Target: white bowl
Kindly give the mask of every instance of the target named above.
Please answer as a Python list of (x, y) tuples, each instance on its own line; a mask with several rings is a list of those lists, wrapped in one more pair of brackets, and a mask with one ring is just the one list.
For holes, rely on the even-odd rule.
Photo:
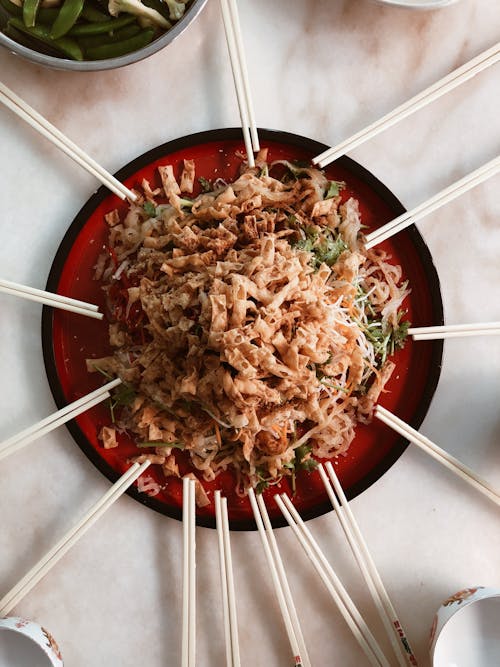
[(380, 4), (384, 4), (422, 10), (435, 9), (441, 8), (455, 3), (459, 0), (374, 0)]
[(496, 588), (478, 586), (460, 591), (443, 602), (436, 615), (431, 633), (430, 653), (433, 667), (492, 667), (500, 665), (500, 589)]
[(36, 622), (16, 617), (0, 618), (0, 667), (63, 667), (63, 660), (56, 642), (50, 633)]

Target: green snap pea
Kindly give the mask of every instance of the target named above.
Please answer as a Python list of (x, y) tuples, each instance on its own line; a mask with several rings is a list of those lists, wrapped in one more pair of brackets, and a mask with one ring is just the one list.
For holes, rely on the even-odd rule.
[(151, 42), (155, 33), (154, 29), (146, 29), (131, 38), (112, 43), (105, 44), (87, 49), (85, 53), (87, 59), (96, 60), (118, 57), (142, 48)]
[(60, 57), (61, 53), (55, 48), (44, 45), (40, 42), (26, 34), (21, 32), (13, 27), (14, 26), (8, 24), (4, 32), (10, 38), (23, 46), (32, 50), (38, 51), (51, 56)]
[(59, 8), (55, 7), (46, 8), (42, 7), (38, 11), (36, 23), (38, 24), (42, 24), (46, 26), (51, 26), (54, 22), (57, 17), (59, 12)]
[(32, 38), (46, 46), (52, 47), (65, 56), (75, 60), (83, 60), (83, 54), (81, 48), (74, 39), (63, 37), (57, 39), (53, 39), (49, 28), (40, 25), (29, 28), (24, 25), (23, 21), (17, 18), (13, 18), (9, 20), (8, 25)]
[(84, 5), (84, 0), (65, 0), (53, 25), (50, 35), (52, 39), (56, 40), (66, 35), (75, 24), (81, 13)]
[(81, 18), (93, 23), (97, 21), (97, 23), (110, 20), (109, 14), (107, 14), (89, 2), (85, 2), (83, 9), (81, 13)]
[(92, 35), (79, 36), (76, 38), (79, 44), (85, 53), (89, 49), (111, 43), (128, 39), (138, 34), (142, 30), (138, 24), (132, 24), (111, 33)]
[(40, 0), (24, 0), (23, 5), (23, 20), (26, 27), (32, 27), (36, 24), (36, 19), (40, 4)]
[(122, 28), (136, 22), (136, 18), (130, 15), (126, 15), (118, 18), (110, 18), (106, 21), (95, 23), (80, 24), (76, 25), (69, 30), (68, 34), (74, 37), (81, 36), (96, 35), (109, 33)]

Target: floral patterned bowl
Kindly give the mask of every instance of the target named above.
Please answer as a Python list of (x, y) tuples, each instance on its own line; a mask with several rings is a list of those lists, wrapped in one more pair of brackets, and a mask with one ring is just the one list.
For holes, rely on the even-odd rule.
[(434, 619), (430, 640), (430, 654), (433, 667), (452, 667), (456, 665), (463, 667), (490, 667), (500, 664), (500, 635), (498, 631), (500, 624), (500, 588), (478, 586), (477, 587), (464, 589), (456, 593), (443, 602)]
[(16, 617), (0, 618), (0, 665), (8, 665), (12, 667), (63, 667), (63, 660), (58, 645), (50, 633), (44, 628), (35, 622)]

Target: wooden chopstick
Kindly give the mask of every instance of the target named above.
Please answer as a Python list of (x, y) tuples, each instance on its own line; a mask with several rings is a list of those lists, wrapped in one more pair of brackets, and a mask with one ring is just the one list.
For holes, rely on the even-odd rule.
[(97, 306), (85, 302), (35, 288), (23, 285), (6, 280), (0, 278), (0, 292), (38, 302), (56, 308), (88, 316), (100, 320), (103, 318), (103, 314), (99, 312)]
[(377, 404), (374, 414), (378, 419), (390, 427), (395, 431), (417, 445), (433, 458), (453, 472), (458, 476), (495, 503), (500, 506), (500, 495), (489, 483), (477, 475), (474, 471), (414, 429), (405, 422), (386, 409)]
[(284, 516), (327, 589), (357, 641), (372, 665), (380, 667), (390, 667), (390, 663), (384, 654), (357, 608), (345, 589), (316, 541), (286, 494), (276, 495), (275, 500)]
[(146, 469), (149, 465), (150, 461), (146, 461), (140, 465), (135, 462), (106, 493), (101, 499), (90, 508), (87, 512), (57, 543), (53, 548), (48, 551), (45, 555), (0, 601), (0, 617), (6, 616), (20, 601), (50, 570), (67, 552), (132, 484)]
[(93, 407), (104, 400), (110, 397), (110, 391), (121, 383), (121, 379), (117, 378), (92, 392), (84, 396), (15, 435), (0, 443), (0, 460), (1, 460), (77, 416)]
[(313, 163), (322, 168), (334, 160), (382, 132), (396, 123), (414, 113), (500, 60), (500, 42), (497, 42), (494, 46), (483, 52), (410, 99), (371, 124), (335, 146), (324, 151), (313, 159)]
[(220, 0), (221, 9), (228, 50), (239, 109), (243, 135), (248, 160), (248, 164), (251, 168), (255, 166), (254, 153), (260, 149), (258, 135), (254, 115), (253, 105), (249, 82), (247, 67), (236, 0)]
[(310, 663), (305, 650), (305, 645), (299, 623), (285, 571), (272, 529), (266, 530), (254, 490), (250, 488), (249, 495), (251, 505), (273, 584), (284, 623), (293, 657), (295, 667), (310, 667)]
[(182, 638), (182, 667), (195, 667), (196, 651), (196, 550), (195, 533), (196, 521), (195, 498), (195, 481), (187, 477), (183, 477), (183, 615)]
[(408, 330), (408, 335), (411, 335), (414, 340), (429, 340), (459, 337), (475, 336), (496, 335), (500, 335), (500, 322), (486, 322), (482, 323), (432, 326), (424, 327), (410, 327)]
[(218, 539), (221, 582), (223, 603), (223, 609), (226, 649), (226, 661), (228, 667), (240, 667), (241, 663), (240, 657), (236, 603), (232, 562), (227, 504), (227, 498), (221, 498), (220, 490), (216, 490), (214, 495), (216, 515), (216, 526)]
[(0, 82), (0, 101), (8, 108), (62, 151), (96, 178), (111, 191), (122, 199), (137, 200), (137, 195), (121, 183), (53, 125), (5, 85)]
[(409, 664), (415, 667), (417, 662), (410, 645), (405, 632), (387, 592), (349, 504), (331, 462), (326, 463), (328, 478), (324, 468), (320, 463), (318, 467), (321, 478), (343, 529), (379, 614), (400, 666), (404, 667)]
[(413, 209), (404, 213), (385, 225), (366, 236), (365, 248), (369, 249), (396, 234), (422, 218), (463, 194), (472, 188), (480, 184), (500, 171), (500, 156), (498, 156), (473, 172), (443, 190)]

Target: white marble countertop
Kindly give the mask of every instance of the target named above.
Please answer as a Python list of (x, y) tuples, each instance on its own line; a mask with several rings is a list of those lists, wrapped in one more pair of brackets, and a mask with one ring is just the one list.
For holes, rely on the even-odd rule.
[[(417, 12), (378, 5), (365, 0), (239, 0), (258, 125), (295, 132), (331, 144), (359, 129), (494, 43), (500, 34), (499, 0), (464, 0), (443, 10)], [(124, 497), (15, 609), (15, 613), (43, 622), (59, 640), (67, 667), (161, 667), (180, 664), (181, 525)], [(194, 25), (171, 46), (147, 60), (118, 71), (85, 74), (43, 70), (2, 50), (0, 58), (1, 79), (112, 172), (156, 144), (196, 131), (238, 125), (238, 114), (217, 2), (211, 0)], [(428, 636), (434, 613), (443, 599), (462, 588), (479, 584), (500, 586), (500, 538), (498, 508), (411, 446), (388, 473), (351, 503), (421, 665), (428, 665)], [(498, 154), (500, 93), (498, 65), (351, 154), (382, 180), (409, 208)], [(5, 109), (0, 109), (1, 276), (43, 288), (57, 247), (70, 221), (97, 186), (93, 179)], [(6, 592), (109, 485), (62, 428), (1, 463), (0, 506), (0, 592)], [(497, 176), (421, 222), (419, 227), (432, 252), (440, 277), (447, 322), (500, 320), (500, 202)], [(500, 488), (500, 349), (498, 337), (446, 341), (443, 369), (437, 392), (421, 431)], [(54, 410), (41, 353), (39, 305), (1, 296), (0, 438), (8, 437)], [(239, 607), (242, 665), (291, 665), (286, 639), (256, 533), (235, 533), (232, 538)], [(278, 538), (300, 613), (312, 663), (358, 667), (367, 661), (287, 528), (278, 530)], [(198, 529), (198, 661), (200, 667), (224, 664), (216, 535), (211, 529)], [(367, 620), (379, 629), (373, 605), (338, 529), (333, 513), (309, 523)]]

